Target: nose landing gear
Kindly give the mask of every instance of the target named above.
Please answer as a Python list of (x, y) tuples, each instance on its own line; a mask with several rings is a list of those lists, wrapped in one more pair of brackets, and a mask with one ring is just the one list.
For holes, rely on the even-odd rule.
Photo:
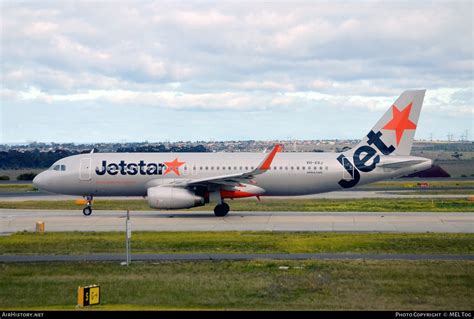
[(215, 216), (221, 217), (226, 216), (230, 209), (229, 205), (225, 203), (222, 200), (221, 204), (216, 205), (214, 209)]
[(87, 202), (86, 203), (87, 206), (84, 208), (83, 209), (83, 214), (86, 216), (88, 216), (92, 214), (92, 208), (93, 196), (89, 195), (84, 197)]

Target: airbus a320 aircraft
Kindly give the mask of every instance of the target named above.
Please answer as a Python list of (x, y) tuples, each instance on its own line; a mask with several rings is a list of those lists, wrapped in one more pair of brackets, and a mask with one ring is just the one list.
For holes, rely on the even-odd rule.
[(150, 207), (160, 209), (182, 209), (205, 205), (210, 202), (218, 203), (214, 209), (215, 216), (225, 216), (229, 211), (229, 205), (223, 200), (248, 197), (305, 195), (347, 189), (360, 185), (401, 176), (430, 168), (432, 164), (431, 159), (409, 156), (412, 146), (423, 101), (425, 90), (410, 90), (403, 93), (354, 149), (339, 153), (283, 153), (281, 145), (275, 145), (271, 153), (93, 153), (70, 156), (56, 162), (46, 171), (39, 174), (32, 183), (39, 189), (55, 193), (84, 196), (87, 204), (83, 210), (84, 215), (90, 215), (92, 211), (92, 200), (94, 196), (146, 196)]

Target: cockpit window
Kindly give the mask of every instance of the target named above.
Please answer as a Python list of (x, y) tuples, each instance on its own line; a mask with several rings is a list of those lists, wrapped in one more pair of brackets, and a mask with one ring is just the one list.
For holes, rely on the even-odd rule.
[(58, 165), (54, 165), (49, 169), (53, 170), (58, 171), (66, 171), (66, 165), (62, 164), (56, 164)]

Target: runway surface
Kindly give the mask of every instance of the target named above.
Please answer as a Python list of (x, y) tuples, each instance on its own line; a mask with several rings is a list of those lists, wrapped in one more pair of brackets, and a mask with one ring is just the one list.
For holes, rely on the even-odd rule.
[[(467, 189), (465, 194), (430, 194), (428, 190), (425, 194), (410, 194), (414, 190), (399, 189), (401, 190), (391, 190), (387, 191), (377, 190), (358, 190), (338, 191), (326, 193), (298, 196), (277, 196), (271, 197), (276, 199), (280, 198), (303, 199), (347, 199), (370, 198), (465, 198), (472, 195), (474, 191)], [(0, 201), (24, 201), (37, 200), (46, 201), (63, 200), (75, 200), (83, 197), (77, 196), (59, 195), (46, 192), (10, 192), (0, 193)], [(96, 199), (121, 200), (143, 200), (143, 197), (136, 196), (134, 197), (96, 197)], [(421, 189), (416, 189), (415, 191), (424, 191)]]
[[(136, 254), (131, 257), (131, 261), (229, 261), (265, 259), (268, 260), (362, 260), (407, 260), (414, 261), (419, 260), (428, 261), (453, 260), (474, 261), (474, 255), (441, 255), (419, 254), (364, 254), (342, 253), (325, 253), (313, 254), (309, 253), (291, 254), (204, 254)], [(0, 263), (15, 262), (71, 262), (94, 261), (115, 261), (120, 262), (125, 260), (125, 256), (117, 254), (90, 254), (88, 255), (0, 255)]]
[[(177, 212), (149, 211), (130, 212), (132, 229), (136, 231), (303, 231), (334, 232), (435, 232), (458, 233), (474, 233), (474, 213), (384, 212), (251, 212), (231, 212), (225, 217), (215, 217), (213, 212), (197, 212), (181, 211)], [(125, 211), (94, 211), (91, 216), (84, 216), (80, 210), (32, 210), (0, 209), (0, 234), (7, 234), (22, 231), (35, 231), (35, 225), (37, 221), (44, 221), (46, 232), (53, 231), (125, 231)]]

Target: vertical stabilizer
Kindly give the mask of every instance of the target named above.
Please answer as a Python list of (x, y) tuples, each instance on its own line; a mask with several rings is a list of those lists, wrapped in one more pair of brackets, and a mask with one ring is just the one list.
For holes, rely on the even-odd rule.
[(407, 90), (401, 94), (395, 102), (386, 112), (369, 132), (356, 147), (345, 153), (352, 153), (357, 149), (365, 145), (371, 146), (375, 146), (377, 153), (398, 155), (410, 155), (425, 93), (426, 90)]

